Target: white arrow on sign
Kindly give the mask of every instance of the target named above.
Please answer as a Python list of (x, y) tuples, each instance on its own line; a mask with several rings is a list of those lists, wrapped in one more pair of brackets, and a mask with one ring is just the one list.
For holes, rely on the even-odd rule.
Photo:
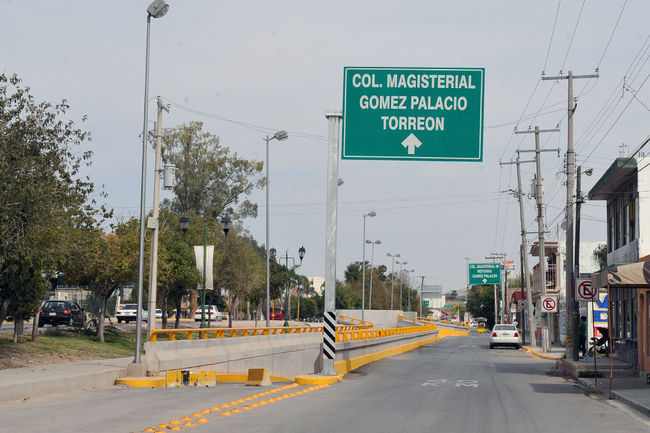
[(412, 156), (415, 152), (415, 148), (419, 148), (421, 146), (422, 142), (412, 133), (402, 142), (403, 147), (408, 148), (408, 154)]

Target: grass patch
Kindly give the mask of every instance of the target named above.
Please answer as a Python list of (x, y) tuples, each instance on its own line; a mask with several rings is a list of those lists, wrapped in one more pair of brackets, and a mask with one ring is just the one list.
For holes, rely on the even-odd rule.
[(68, 360), (102, 359), (126, 357), (134, 354), (135, 344), (135, 335), (114, 329), (105, 334), (105, 343), (100, 343), (98, 337), (84, 335), (80, 332), (60, 330), (52, 327), (52, 330), (48, 329), (45, 335), (40, 335), (35, 343), (31, 343), (31, 336), (20, 337), (18, 344), (13, 344), (13, 336), (8, 334), (0, 334), (0, 369), (21, 367), (53, 362), (61, 362)]

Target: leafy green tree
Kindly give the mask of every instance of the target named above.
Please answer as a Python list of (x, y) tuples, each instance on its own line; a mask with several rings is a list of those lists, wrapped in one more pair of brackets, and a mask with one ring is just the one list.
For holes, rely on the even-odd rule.
[(346, 285), (344, 285), (337, 281), (336, 289), (335, 306), (338, 309), (361, 309), (361, 301), (360, 290), (358, 291)]
[(593, 254), (594, 259), (596, 260), (600, 267), (600, 269), (604, 269), (607, 268), (607, 246), (606, 244), (602, 244), (600, 245), (594, 249)]
[[(53, 275), (67, 253), (70, 227), (95, 224), (94, 216), (111, 216), (109, 211), (93, 209), (94, 204), (86, 202), (95, 189), (91, 181), (79, 177), (81, 167), (89, 164), (91, 153), (78, 148), (90, 138), (88, 132), (78, 129), (73, 121), (63, 119), (70, 107), (65, 100), (59, 103), (37, 102), (17, 76), (0, 74), (0, 272), (0, 299), (3, 311), (15, 315), (16, 323), (22, 323), (23, 318), (35, 315), (32, 342), (36, 340), (39, 305), (48, 287), (40, 280), (45, 275)], [(18, 287), (20, 281), (30, 287)]]
[(355, 281), (361, 281), (362, 277), (362, 262), (356, 262), (350, 263), (347, 267), (344, 274), (345, 278), (345, 282), (348, 283)]
[(232, 327), (232, 321), (238, 301), (243, 301), (250, 298), (252, 293), (258, 292), (265, 280), (265, 265), (257, 255), (253, 240), (249, 237), (238, 233), (238, 229), (232, 228), (226, 240), (222, 243), (216, 268), (216, 287), (228, 290), (228, 298), (227, 303), (229, 315), (229, 327)]
[(67, 263), (64, 271), (70, 280), (88, 288), (92, 292), (101, 299), (101, 313), (98, 318), (98, 334), (100, 342), (104, 342), (104, 319), (106, 315), (108, 300), (116, 290), (137, 278), (139, 231), (139, 224), (137, 220), (132, 219), (124, 223), (118, 224), (113, 232), (107, 233), (95, 228), (91, 229), (78, 230), (76, 234), (76, 242), (70, 247), (76, 259)]
[(263, 162), (251, 161), (241, 158), (236, 154), (231, 154), (228, 148), (221, 145), (219, 137), (204, 131), (202, 122), (191, 122), (166, 130), (163, 142), (163, 157), (166, 162), (176, 164), (177, 185), (174, 189), (175, 198), (165, 205), (183, 214), (220, 215), (226, 208), (234, 208), (234, 218), (243, 218), (257, 215), (257, 205), (245, 198), (256, 188), (261, 188), (266, 180), (262, 176)]
[(491, 328), (495, 324), (494, 309), (494, 291), (492, 286), (486, 285), (474, 285), (469, 289), (466, 305), (466, 309), (473, 317), (484, 317), (487, 321), (488, 328)]
[(168, 210), (162, 210), (159, 217), (160, 237), (158, 270), (157, 291), (157, 298), (160, 303), (163, 312), (162, 323), (163, 328), (167, 328), (167, 321), (170, 310), (170, 298), (177, 312), (175, 319), (174, 327), (179, 328), (182, 299), (202, 281), (202, 275), (196, 267), (195, 257), (192, 249), (179, 229), (179, 216)]

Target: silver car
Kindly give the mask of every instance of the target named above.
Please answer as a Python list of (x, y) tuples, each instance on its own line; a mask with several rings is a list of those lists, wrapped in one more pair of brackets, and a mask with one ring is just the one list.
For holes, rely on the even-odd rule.
[(511, 346), (517, 349), (521, 348), (521, 338), (515, 325), (511, 324), (496, 324), (491, 333), (489, 347), (491, 349), (498, 345), (505, 346)]

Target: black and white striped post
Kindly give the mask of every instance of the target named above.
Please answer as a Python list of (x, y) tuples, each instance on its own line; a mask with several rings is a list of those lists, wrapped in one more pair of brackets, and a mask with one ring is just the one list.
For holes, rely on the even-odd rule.
[(337, 375), (334, 368), (335, 354), (336, 319), (335, 304), (336, 261), (337, 215), (338, 193), (339, 180), (338, 175), (339, 148), (340, 126), (342, 115), (340, 111), (331, 111), (324, 114), (328, 121), (328, 168), (326, 214), (326, 237), (324, 311), (323, 366), (321, 373), (327, 375)]

